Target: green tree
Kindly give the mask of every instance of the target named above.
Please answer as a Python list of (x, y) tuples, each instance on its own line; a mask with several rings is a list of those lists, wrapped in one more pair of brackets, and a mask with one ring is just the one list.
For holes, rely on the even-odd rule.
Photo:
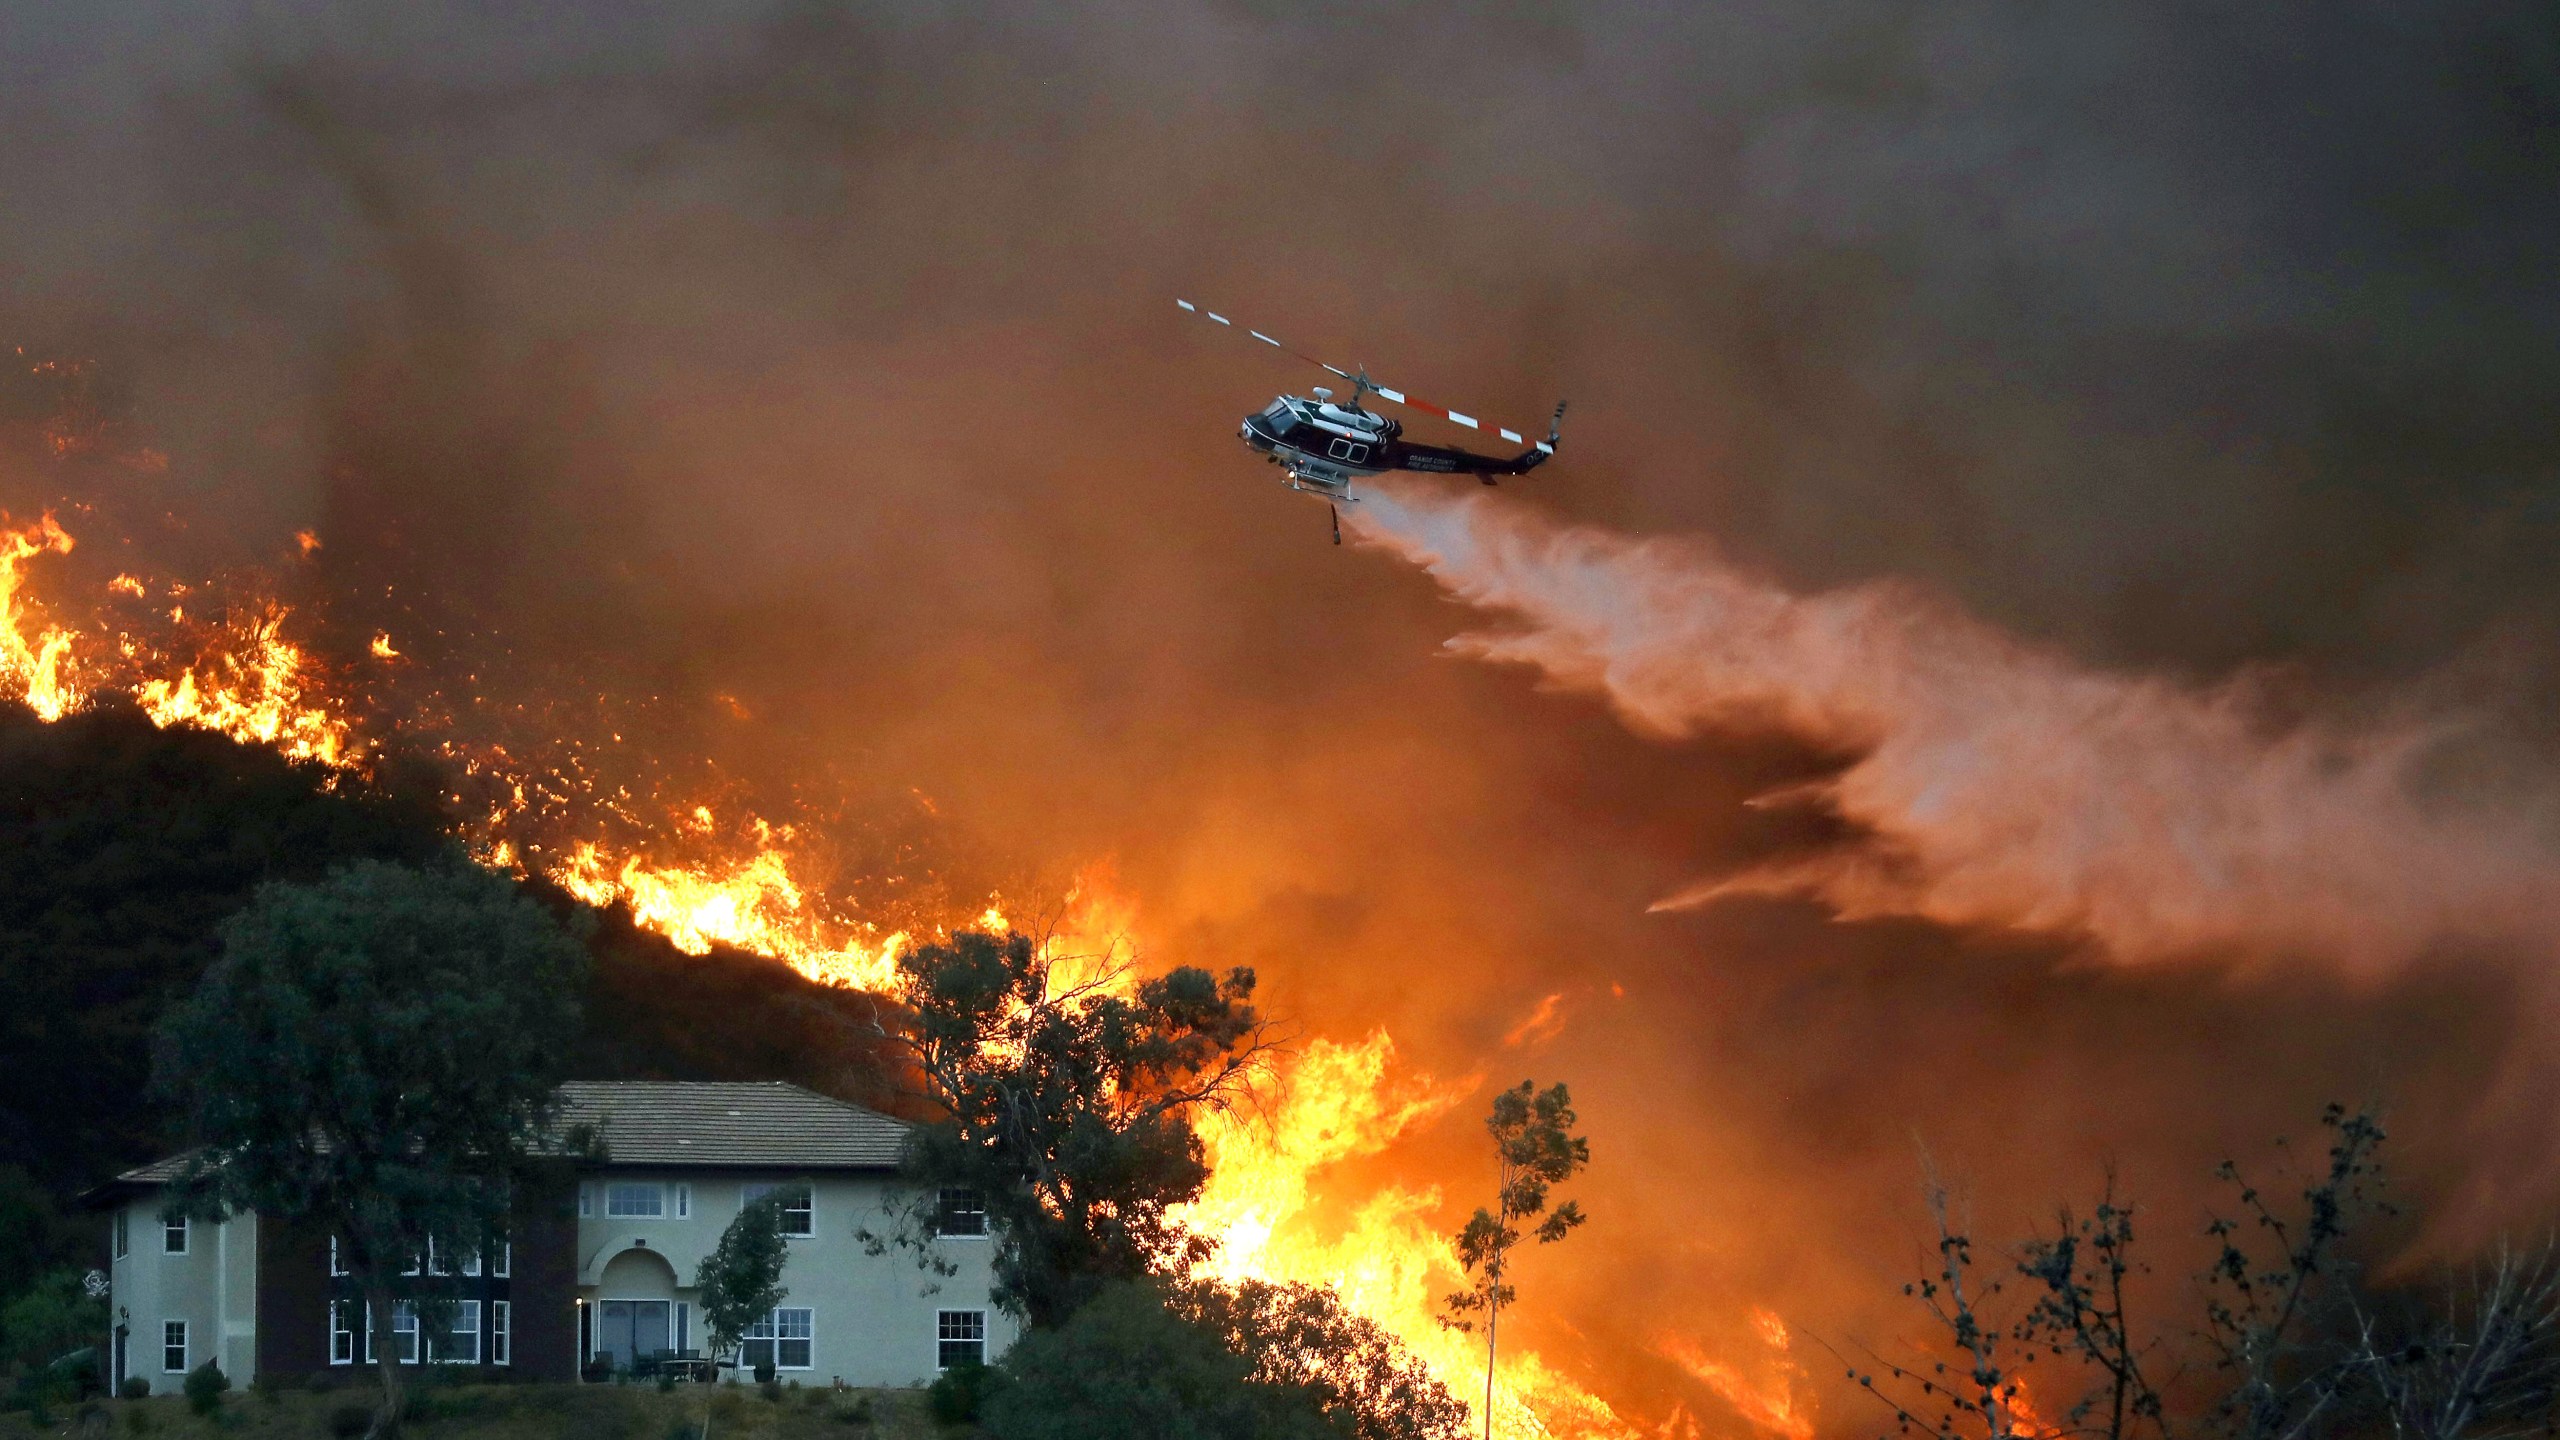
[(776, 1190), (745, 1204), (697, 1271), (698, 1305), (713, 1357), (726, 1356), (739, 1345), (749, 1328), (779, 1305), (788, 1293), (779, 1281), (788, 1256), (782, 1214), (785, 1193)]
[(957, 1187), (981, 1196), (993, 1240), (998, 1302), (1040, 1327), (1055, 1327), (1104, 1283), (1185, 1269), (1208, 1253), (1209, 1243), (1170, 1220), (1168, 1209), (1197, 1197), (1209, 1173), (1191, 1118), (1205, 1108), (1231, 1107), (1246, 1096), (1268, 1048), (1264, 1027), (1252, 1004), (1254, 972), (1237, 968), (1222, 978), (1187, 966), (1124, 987), (1121, 971), (1071, 985), (1056, 984), (1047, 957), (1025, 937), (962, 933), (946, 945), (921, 947), (900, 958), (910, 1016), (902, 1030), (935, 1117), (917, 1128), (907, 1158), (918, 1199), (893, 1236), (867, 1236), (875, 1249), (893, 1240), (915, 1246), (931, 1265), (938, 1191)]
[(267, 886), (222, 928), (223, 950), (192, 996), (163, 1019), (156, 1090), (181, 1108), (197, 1146), (171, 1194), (170, 1212), (215, 1220), (242, 1211), (330, 1231), (368, 1311), (383, 1394), (370, 1434), (396, 1429), (401, 1402), (394, 1304), (418, 1293), (404, 1273), (429, 1249), (452, 1257), (476, 1253), (505, 1227), (517, 1190), (549, 1175), (589, 1137), (561, 1133), (556, 1056), (576, 1027), (584, 950), (507, 879), (456, 861), (429, 870), (360, 861), (315, 884)]
[(1497, 1157), (1497, 1202), (1493, 1210), (1479, 1208), (1456, 1236), (1457, 1253), (1471, 1284), (1446, 1298), (1444, 1324), (1468, 1332), (1481, 1322), (1487, 1338), (1487, 1366), (1483, 1422), (1488, 1440), (1491, 1434), (1498, 1319), (1501, 1309), (1516, 1298), (1516, 1289), (1505, 1280), (1510, 1252), (1524, 1237), (1521, 1226), (1538, 1221), (1528, 1234), (1541, 1244), (1559, 1241), (1586, 1218), (1576, 1202), (1567, 1201), (1548, 1211), (1549, 1191), (1588, 1164), (1588, 1140), (1570, 1133), (1577, 1120), (1566, 1085), (1560, 1082), (1542, 1092), (1526, 1079), (1519, 1086), (1497, 1093), (1487, 1123)]
[(981, 1416), (982, 1427), (997, 1440), (1120, 1440), (1129, 1436), (1183, 1437), (1187, 1440), (1339, 1440), (1348, 1433), (1328, 1422), (1316, 1392), (1303, 1387), (1255, 1382), (1252, 1362), (1230, 1350), (1215, 1331), (1171, 1312), (1151, 1282), (1121, 1282), (1100, 1287), (1074, 1316), (1056, 1329), (1036, 1329), (1014, 1345), (1000, 1364)]
[(99, 1343), (107, 1332), (109, 1315), (105, 1299), (91, 1290), (82, 1271), (66, 1268), (48, 1272), (0, 1307), (0, 1357), (13, 1367), (28, 1369), (42, 1367), (83, 1346)]
[(1251, 1381), (1307, 1395), (1336, 1430), (1356, 1440), (1455, 1440), (1464, 1425), (1467, 1410), (1389, 1330), (1346, 1308), (1333, 1288), (1249, 1280), (1231, 1286), (1201, 1279), (1169, 1290), (1166, 1303), (1174, 1313), (1214, 1334), (1228, 1351), (1246, 1360)]

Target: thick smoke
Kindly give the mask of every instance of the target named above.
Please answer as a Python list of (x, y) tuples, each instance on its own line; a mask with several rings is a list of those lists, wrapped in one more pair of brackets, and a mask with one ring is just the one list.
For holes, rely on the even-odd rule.
[(1751, 894), (1815, 893), (1848, 919), (1907, 913), (1953, 925), (2090, 932), (2128, 960), (2287, 952), (2372, 969), (2407, 963), (2444, 941), (2522, 942), (2539, 961), (2560, 956), (2555, 790), (2547, 774), (2484, 796), (2465, 793), (2443, 773), (2480, 723), (2459, 714), (2395, 714), (2360, 720), (2288, 714), (2247, 674), (2210, 687), (2093, 669), (1999, 631), (1913, 584), (1883, 581), (1801, 596), (1735, 565), (1701, 542), (1646, 541), (1554, 522), (1521, 505), (1407, 485), (1388, 490), (1356, 513), (1357, 530), (1429, 570), (1456, 599), (1518, 623), (1453, 639), (1458, 654), (1533, 667), (1562, 689), (1600, 695), (1639, 732), (1673, 741), (1716, 730), (1773, 729), (1857, 758), (1837, 775), (1763, 800), (1827, 805), (1866, 834), (1862, 842), (1773, 860), (1678, 892), (1662, 909)]
[[(1668, 1356), (1766, 1360), (1752, 1306), (1831, 1336), (1892, 1334), (1914, 1212), (1914, 1137), (1982, 1189), (1985, 1234), (2023, 1223), (2115, 1161), (2166, 1237), (2191, 1232), (2207, 1171), (2343, 1097), (2388, 1100), (2412, 1199), (2467, 1198), (2480, 1233), (2543, 1216), (2553, 1135), (2520, 1096), (2549, 1051), (2537, 967), (2459, 943), (2546, 937), (2531, 905), (2560, 636), (2560, 196), (2549, 184), (2560, 26), (2547, 5), (2297, 6), (1271, 3), (179, 4), (0, 9), (0, 344), (97, 359), (165, 471), (0, 467), (0, 507), (97, 503), (72, 562), (205, 568), (324, 539), (294, 570), (354, 651), (383, 627), (453, 703), (548, 724), (607, 709), (593, 763), (848, 811), (853, 879), (883, 891), (1112, 862), (1161, 958), (1259, 966), (1272, 1004), (1318, 1037), (1391, 1029), (1414, 1071), (1571, 1079), (1596, 1139), (1589, 1228), (1524, 1274), (1518, 1334), (1650, 1421), (1683, 1404), (1716, 1435), (1752, 1425)], [(1687, 655), (1626, 675), (1641, 737), (1594, 704), (1541, 702), (1513, 671), (1437, 660), (1451, 610), (1428, 580), (1327, 545), (1324, 518), (1235, 446), (1235, 417), (1315, 381), (1176, 312), (1181, 293), (1409, 389), (1517, 424), (1572, 396), (1563, 458), (1528, 481), (1552, 510), (1629, 535), (1710, 534), (1711, 552), (1557, 540), (1584, 580), (1655, 587), (1548, 599), (1603, 623), (1538, 642), (1558, 663), (1644, 612), (1707, 602), (1838, 633), (1829, 652), (1763, 627), (1718, 632), (1839, 663), (1809, 676), (1731, 653), (1725, 682), (1797, 713), (1698, 706)], [(1340, 1186), (1439, 1185), (1453, 1226), (1486, 1180), (1469, 1105)], [(1648, 914), (1702, 877), (1794, 875), (1875, 919), (1766, 893)], [(2217, 964), (2101, 966), (2081, 929), (2134, 956), (2206, 950)], [(2072, 712), (2109, 738), (2095, 763), (2031, 719)], [(1871, 1433), (1854, 1396), (1821, 1396), (1825, 1431)]]

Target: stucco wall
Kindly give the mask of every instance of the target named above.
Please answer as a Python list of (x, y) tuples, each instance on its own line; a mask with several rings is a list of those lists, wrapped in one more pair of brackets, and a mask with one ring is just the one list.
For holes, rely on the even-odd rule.
[[(241, 1216), (223, 1223), (192, 1222), (185, 1255), (165, 1253), (160, 1194), (152, 1192), (129, 1199), (119, 1207), (128, 1230), (128, 1254), (109, 1262), (113, 1322), (128, 1330), (126, 1372), (150, 1381), (156, 1394), (177, 1392), (185, 1377), (163, 1369), (163, 1325), (170, 1320), (187, 1322), (187, 1367), (215, 1358), (236, 1386), (255, 1379), (256, 1300), (258, 1224), (255, 1216)], [(106, 1216), (111, 1227), (117, 1212)]]
[[(674, 1301), (695, 1307), (700, 1266), (741, 1208), (746, 1184), (810, 1183), (813, 1191), (812, 1236), (791, 1239), (783, 1282), (789, 1293), (782, 1305), (813, 1310), (812, 1364), (782, 1374), (806, 1384), (893, 1386), (927, 1384), (938, 1374), (939, 1316), (943, 1310), (983, 1311), (990, 1361), (1012, 1342), (1017, 1327), (991, 1303), (990, 1241), (955, 1237), (929, 1241), (930, 1254), (953, 1265), (955, 1273), (944, 1277), (919, 1264), (917, 1252), (901, 1247), (870, 1255), (858, 1231), (886, 1231), (897, 1222), (888, 1202), (907, 1194), (886, 1177), (832, 1175), (819, 1177), (712, 1170), (643, 1172), (618, 1169), (587, 1179), (587, 1213), (578, 1220), (578, 1297), (583, 1301), (661, 1298), (670, 1292), (660, 1284), (640, 1285), (642, 1271), (615, 1264), (633, 1251), (648, 1251), (667, 1262)], [(609, 1216), (608, 1186), (616, 1179), (686, 1187), (686, 1213), (645, 1220)], [(689, 1321), (691, 1348), (703, 1348), (698, 1306)], [(628, 1292), (614, 1286), (632, 1275)]]

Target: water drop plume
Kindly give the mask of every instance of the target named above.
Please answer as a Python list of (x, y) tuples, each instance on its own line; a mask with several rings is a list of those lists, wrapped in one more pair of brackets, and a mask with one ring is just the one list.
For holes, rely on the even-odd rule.
[(2223, 953), (2314, 955), (2375, 975), (2448, 941), (2522, 944), (2541, 954), (2560, 949), (2560, 868), (2549, 776), (2510, 777), (2494, 797), (2441, 782), (2477, 717), (2411, 702), (2353, 714), (2280, 705), (2265, 673), (2244, 673), (2210, 684), (2095, 668), (2005, 632), (1922, 587), (1892, 579), (1798, 594), (1693, 539), (1646, 539), (1557, 522), (1503, 496), (1400, 485), (1359, 507), (1356, 535), (1425, 568), (1452, 597), (1503, 621), (1451, 640), (1456, 655), (1532, 667), (1557, 688), (1603, 697), (1632, 729), (1668, 740), (1731, 731), (1780, 731), (1853, 757), (1820, 783), (1766, 801), (1826, 804), (1863, 833), (1858, 842), (1777, 858), (1698, 883), (1660, 902), (1674, 908), (1741, 894), (1810, 894), (1852, 918), (1905, 913), (1949, 923), (2088, 933), (2131, 962)]

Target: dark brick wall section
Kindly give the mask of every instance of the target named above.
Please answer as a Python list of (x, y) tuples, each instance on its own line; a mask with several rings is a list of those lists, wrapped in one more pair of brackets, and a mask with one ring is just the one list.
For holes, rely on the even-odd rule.
[(568, 1203), (519, 1216), (513, 1258), (514, 1367), (522, 1379), (565, 1383), (577, 1379), (578, 1357), (577, 1317), (575, 1303), (578, 1262), (576, 1217)]
[(327, 1270), (327, 1235), (323, 1229), (260, 1217), (257, 1232), (256, 1363), (259, 1376), (281, 1379), (306, 1376), (328, 1368), (327, 1305), (332, 1291)]
[[(256, 1317), (258, 1372), (284, 1381), (330, 1370), (341, 1376), (370, 1371), (370, 1367), (332, 1367), (328, 1362), (328, 1303), (349, 1282), (333, 1282), (327, 1271), (328, 1245), (325, 1229), (261, 1218), (258, 1234)], [(511, 1304), (512, 1369), (521, 1379), (563, 1382), (577, 1379), (576, 1219), (566, 1204), (517, 1217), (511, 1281), (490, 1282)]]

